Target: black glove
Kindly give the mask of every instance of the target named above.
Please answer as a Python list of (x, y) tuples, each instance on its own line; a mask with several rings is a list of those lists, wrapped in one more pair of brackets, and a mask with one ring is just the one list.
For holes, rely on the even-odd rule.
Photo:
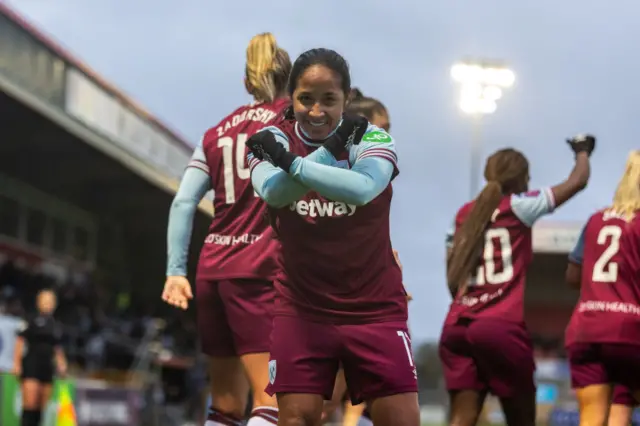
[(596, 139), (595, 136), (588, 134), (581, 134), (566, 140), (569, 145), (576, 155), (581, 152), (586, 152), (589, 157), (595, 148)]
[(246, 145), (256, 158), (266, 161), (282, 169), (288, 173), (291, 166), (297, 155), (287, 151), (283, 145), (276, 140), (274, 134), (266, 129), (253, 135), (247, 140)]
[(342, 152), (347, 151), (354, 144), (358, 144), (366, 132), (368, 125), (368, 120), (364, 117), (357, 115), (344, 114), (342, 122), (333, 135), (327, 139), (323, 145), (336, 159)]

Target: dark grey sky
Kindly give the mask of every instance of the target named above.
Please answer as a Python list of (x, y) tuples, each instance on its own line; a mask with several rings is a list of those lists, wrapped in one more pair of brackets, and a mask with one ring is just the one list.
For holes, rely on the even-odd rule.
[(443, 236), (457, 208), (468, 199), (471, 122), (456, 109), (455, 90), (449, 76), (450, 64), (467, 55), (506, 60), (516, 73), (516, 83), (499, 102), (497, 113), (483, 121), (483, 156), (508, 145), (523, 151), (531, 161), (533, 186), (556, 184), (568, 174), (574, 160), (563, 139), (578, 132), (594, 132), (600, 139), (593, 161), (592, 182), (584, 193), (557, 212), (551, 220), (584, 220), (593, 210), (608, 204), (630, 149), (640, 148), (638, 108), (633, 106), (640, 96), (638, 47), (640, 3), (631, 0), (595, 1), (564, 0), (512, 1), (501, 0), (393, 1), (372, 0), (365, 2), (329, 0), (322, 2), (280, 1), (142, 0), (13, 0), (7, 2), (91, 66), (195, 143), (202, 132), (249, 98), (242, 88), (245, 47), (255, 33), (271, 30), (293, 57), (311, 47), (331, 47), (344, 54), (351, 64), (354, 83), (368, 95), (380, 98), (390, 110), (394, 135), (398, 145), (401, 173), (396, 181), (392, 221), (394, 245), (400, 250), (406, 273), (405, 280), (415, 297), (411, 312), (412, 334), (420, 340), (437, 338), (449, 301), (444, 283)]

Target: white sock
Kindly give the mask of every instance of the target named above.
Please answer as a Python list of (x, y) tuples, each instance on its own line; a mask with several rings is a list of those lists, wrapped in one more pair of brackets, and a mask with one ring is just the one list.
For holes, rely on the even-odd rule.
[(257, 407), (252, 410), (250, 419), (248, 421), (247, 426), (272, 426), (277, 425), (278, 421), (278, 409), (274, 407)]

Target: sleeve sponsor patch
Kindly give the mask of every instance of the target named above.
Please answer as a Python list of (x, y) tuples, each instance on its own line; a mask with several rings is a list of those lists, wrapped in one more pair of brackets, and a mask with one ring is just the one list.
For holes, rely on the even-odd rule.
[(374, 143), (390, 143), (392, 140), (391, 136), (385, 132), (379, 131), (374, 131), (365, 134), (362, 139), (362, 141)]

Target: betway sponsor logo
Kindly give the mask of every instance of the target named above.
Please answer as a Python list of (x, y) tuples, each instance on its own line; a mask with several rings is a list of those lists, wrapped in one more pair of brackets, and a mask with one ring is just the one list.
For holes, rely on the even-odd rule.
[(323, 201), (317, 199), (313, 199), (308, 201), (302, 200), (291, 203), (289, 207), (291, 211), (294, 211), (302, 216), (319, 217), (330, 217), (351, 216), (355, 214), (356, 210), (356, 205), (347, 204), (343, 202)]

